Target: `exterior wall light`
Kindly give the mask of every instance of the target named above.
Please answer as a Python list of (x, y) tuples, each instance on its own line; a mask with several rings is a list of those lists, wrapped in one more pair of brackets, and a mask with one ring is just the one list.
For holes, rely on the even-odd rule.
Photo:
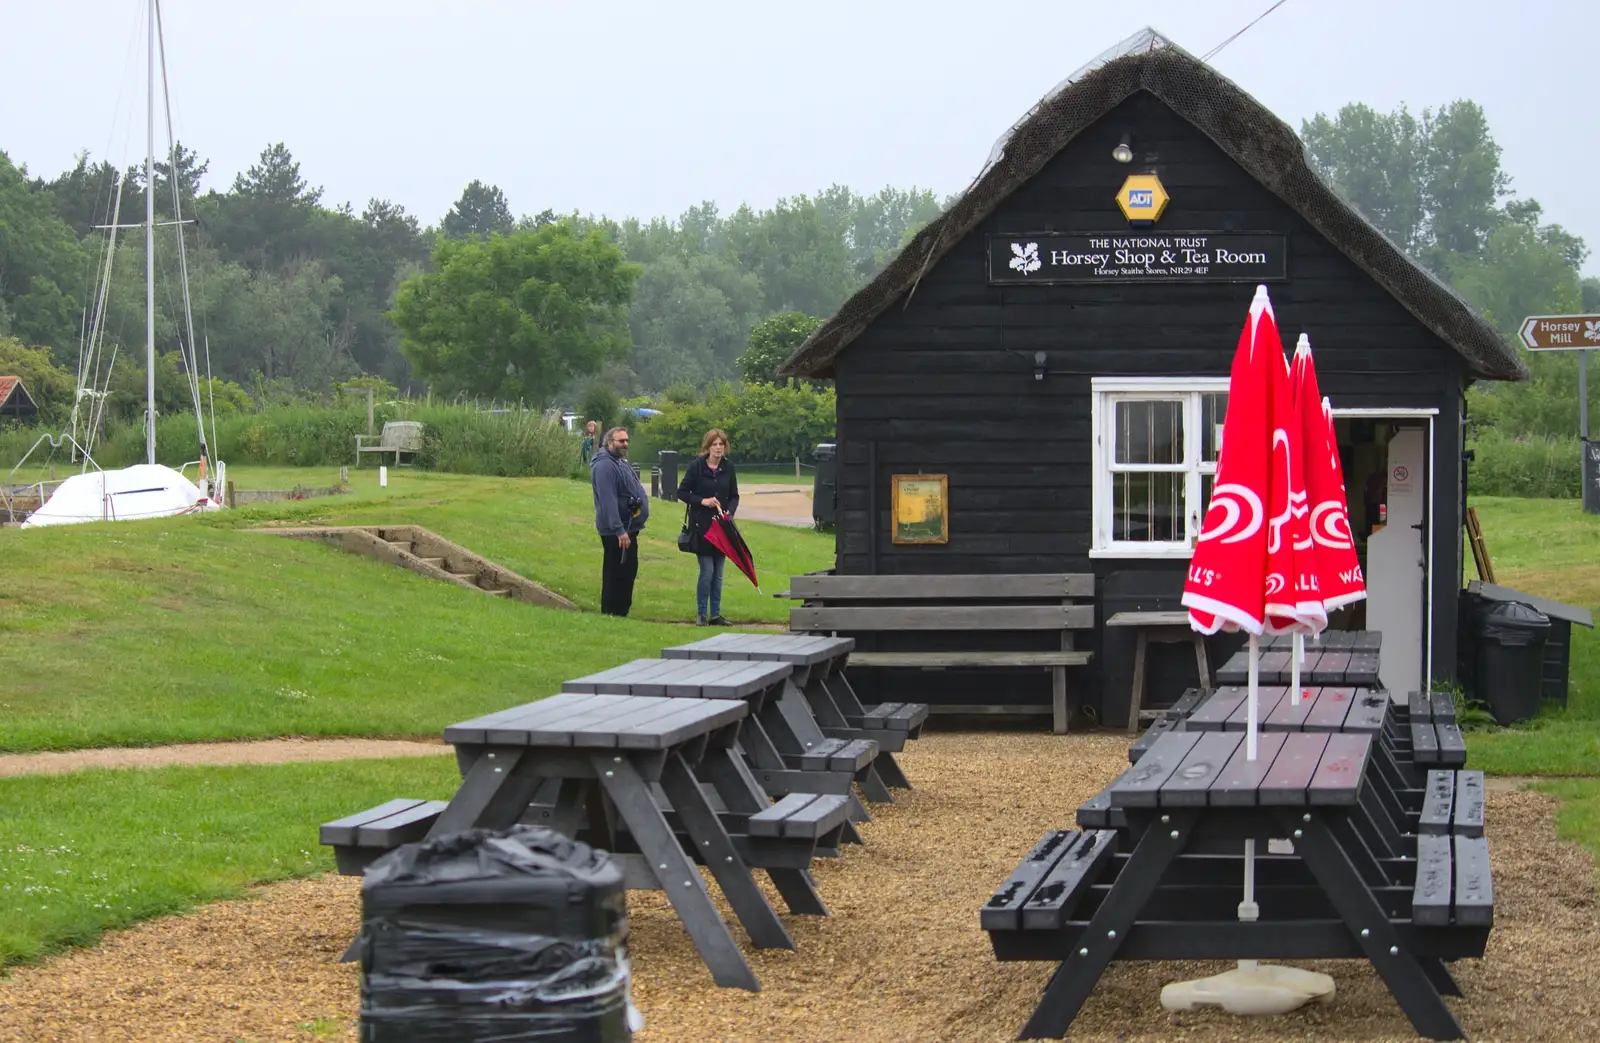
[(1129, 135), (1124, 133), (1116, 146), (1112, 149), (1112, 156), (1116, 162), (1126, 164), (1133, 160), (1133, 152), (1130, 146)]
[(1039, 351), (1034, 354), (1034, 380), (1041, 381), (1045, 378), (1046, 372), (1046, 364), (1047, 356), (1044, 351)]

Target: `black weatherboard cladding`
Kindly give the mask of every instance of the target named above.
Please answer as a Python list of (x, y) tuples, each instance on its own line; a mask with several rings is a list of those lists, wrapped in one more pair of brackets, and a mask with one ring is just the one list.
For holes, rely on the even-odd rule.
[[(1288, 279), (1269, 288), (1286, 349), (1303, 330), (1313, 339), (1322, 390), (1340, 407), (1437, 409), (1434, 602), (1436, 674), (1447, 677), (1455, 658), (1455, 602), (1459, 580), (1459, 421), (1464, 383), (1476, 376), (1517, 378), (1521, 363), (1480, 336), (1488, 326), (1422, 272), (1392, 271), (1379, 283), (1371, 243), (1360, 266), (1342, 249), (1192, 122), (1148, 90), (1134, 89), (997, 200), (952, 242), (941, 244), (909, 295), (897, 291), (890, 306), (870, 299), (894, 278), (894, 265), (847, 304), (788, 364), (792, 371), (833, 374), (838, 394), (838, 500), (836, 570), (843, 574), (1095, 572), (1098, 578), (1097, 621), (1118, 610), (1176, 608), (1185, 560), (1091, 559), (1092, 495), (1091, 378), (1098, 376), (1226, 376), (1254, 288), (1251, 284), (989, 285), (987, 237), (1018, 232), (1123, 233), (1130, 231), (1113, 198), (1128, 173), (1156, 172), (1172, 198), (1154, 231), (1270, 231), (1288, 236)], [(863, 697), (963, 703), (1049, 701), (1046, 673), (1017, 669), (995, 684), (958, 671), (904, 671), (863, 676)], [(949, 475), (949, 545), (898, 547), (890, 542), (890, 476), (914, 472)], [(1092, 669), (1071, 673), (1074, 702), (1095, 706), (1125, 705), (1131, 635), (1103, 648), (1099, 631), (1079, 633), (1077, 647), (1097, 652)], [(950, 635), (861, 635), (861, 651), (949, 647)], [(1052, 635), (962, 634), (965, 648), (1045, 648)], [(1184, 645), (1151, 649), (1155, 676), (1192, 674), (1192, 655)], [(1110, 154), (1124, 132), (1131, 132), (1134, 162), (1119, 165)], [(1031, 124), (1023, 124), (1007, 155), (1022, 151)], [(1035, 352), (1046, 352), (1044, 380), (1035, 379)], [(1213, 668), (1224, 660), (1232, 642), (1213, 649)], [(1113, 571), (1123, 576), (1109, 591), (1104, 580)], [(1454, 322), (1450, 344), (1436, 331)], [(1394, 290), (1409, 286), (1407, 304)]]

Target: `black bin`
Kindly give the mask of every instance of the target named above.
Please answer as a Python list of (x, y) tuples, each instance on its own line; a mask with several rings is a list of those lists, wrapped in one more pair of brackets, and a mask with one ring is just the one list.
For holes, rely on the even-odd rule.
[(815, 467), (813, 498), (813, 518), (815, 527), (820, 530), (832, 528), (836, 525), (837, 505), (837, 454), (836, 443), (817, 444), (814, 455)]
[(625, 891), (620, 867), (604, 853), (540, 827), (517, 826), (505, 831), (471, 830), (397, 848), (372, 863), (362, 884), (360, 1039), (365, 1043), (476, 1043), (526, 1039), (549, 1043), (623, 1043), (631, 1039)]
[(658, 455), (661, 478), (661, 498), (670, 501), (677, 501), (677, 491), (679, 483), (678, 470), (679, 452), (671, 450), (661, 450)]
[(1476, 691), (1499, 724), (1504, 725), (1531, 718), (1539, 712), (1541, 702), (1544, 652), (1551, 625), (1545, 614), (1525, 604), (1507, 601), (1486, 603), (1478, 617)]

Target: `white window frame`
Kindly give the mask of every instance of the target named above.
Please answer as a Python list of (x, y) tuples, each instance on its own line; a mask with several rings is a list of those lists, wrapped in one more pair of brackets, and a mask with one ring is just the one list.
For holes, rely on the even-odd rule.
[[(1202, 395), (1228, 392), (1229, 380), (1225, 377), (1097, 377), (1092, 379), (1092, 507), (1093, 527), (1090, 558), (1190, 559), (1203, 519), (1200, 514), (1202, 475), (1215, 473), (1215, 463), (1202, 462)], [(1182, 400), (1184, 421), (1185, 535), (1182, 541), (1114, 541), (1112, 446), (1117, 403), (1128, 401), (1167, 401)], [(1167, 465), (1119, 465), (1117, 472), (1169, 472), (1177, 469)]]

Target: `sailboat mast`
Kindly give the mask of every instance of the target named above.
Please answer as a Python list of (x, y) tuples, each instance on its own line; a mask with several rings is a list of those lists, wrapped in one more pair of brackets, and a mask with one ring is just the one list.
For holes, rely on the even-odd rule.
[(147, 144), (146, 173), (146, 327), (147, 397), (146, 430), (147, 464), (155, 464), (155, 396), (154, 231), (154, 191), (153, 168), (155, 145), (155, 124), (154, 119), (156, 63), (156, 0), (150, 0), (148, 18)]

